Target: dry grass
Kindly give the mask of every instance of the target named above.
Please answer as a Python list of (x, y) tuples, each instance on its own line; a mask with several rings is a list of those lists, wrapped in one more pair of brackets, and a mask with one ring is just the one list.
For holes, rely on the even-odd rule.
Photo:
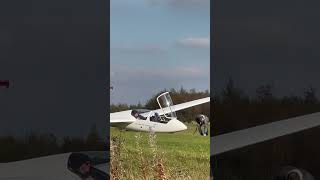
[[(153, 133), (149, 133), (149, 145), (150, 151), (148, 152), (144, 150), (141, 144), (142, 140), (141, 133), (135, 136), (136, 143), (135, 141), (135, 146), (138, 152), (135, 160), (137, 162), (139, 169), (139, 173), (138, 175), (139, 179), (144, 180), (154, 179), (159, 180), (169, 180), (166, 176), (163, 161), (163, 154), (159, 153), (157, 149), (156, 140), (156, 135)], [(123, 138), (120, 138), (120, 136), (113, 136), (111, 139), (110, 150), (111, 162), (110, 160), (111, 178), (112, 180), (129, 179), (134, 179), (133, 176), (126, 174), (122, 164), (125, 154), (124, 143)], [(148, 158), (151, 154), (152, 158)]]

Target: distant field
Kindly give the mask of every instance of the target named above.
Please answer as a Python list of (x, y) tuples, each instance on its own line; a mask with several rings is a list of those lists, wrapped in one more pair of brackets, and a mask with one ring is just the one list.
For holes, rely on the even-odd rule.
[[(188, 123), (188, 130), (176, 133), (156, 133), (155, 142), (156, 140), (157, 153), (162, 155), (163, 164), (164, 168), (164, 172), (168, 179), (209, 179), (210, 165), (210, 135), (205, 137), (199, 135), (198, 132), (194, 133), (196, 126)], [(125, 131), (120, 131), (115, 128), (111, 128), (111, 137), (115, 136), (122, 139), (123, 145), (121, 152), (120, 160), (124, 171), (123, 176), (124, 179), (145, 179), (143, 175), (141, 164), (145, 164), (145, 166), (151, 166), (146, 168), (147, 169), (152, 166), (153, 153), (149, 143), (149, 133)], [(148, 174), (153, 174), (152, 170), (147, 170)], [(152, 175), (149, 175), (148, 179), (153, 179)], [(140, 146), (143, 152), (139, 151)], [(140, 142), (138, 146), (136, 142)], [(136, 137), (140, 137), (140, 140)]]

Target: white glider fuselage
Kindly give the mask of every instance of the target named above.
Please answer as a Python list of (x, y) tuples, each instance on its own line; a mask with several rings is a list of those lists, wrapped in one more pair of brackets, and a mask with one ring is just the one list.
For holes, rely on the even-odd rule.
[(131, 114), (131, 110), (128, 111), (125, 111), (111, 114), (111, 118), (122, 117), (119, 119), (126, 119), (126, 121), (131, 121), (133, 122), (129, 124), (125, 123), (118, 122), (120, 123), (112, 123), (111, 126), (116, 127), (123, 129), (135, 131), (143, 131), (147, 132), (151, 131), (158, 132), (164, 132), (168, 133), (173, 132), (177, 132), (182, 131), (187, 129), (187, 126), (176, 118), (171, 118), (168, 122), (162, 121), (156, 121), (156, 122), (151, 120), (155, 113), (154, 111), (150, 111), (148, 116), (147, 116), (145, 120), (137, 118), (137, 119), (132, 116)]
[(126, 129), (136, 131), (146, 131), (163, 132), (169, 133), (172, 132), (177, 132), (182, 131), (187, 129), (187, 126), (183, 123), (180, 121), (176, 119), (171, 119), (170, 121), (165, 124), (164, 123), (150, 122), (151, 121), (138, 120), (131, 124), (126, 127)]

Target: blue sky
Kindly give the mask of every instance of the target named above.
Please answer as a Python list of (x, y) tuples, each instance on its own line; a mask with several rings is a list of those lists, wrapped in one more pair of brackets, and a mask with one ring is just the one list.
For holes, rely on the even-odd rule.
[(111, 39), (110, 43), (111, 47), (111, 84), (115, 87), (111, 92), (111, 103), (124, 103), (135, 104), (139, 102), (143, 103), (149, 98), (163, 89), (178, 88), (183, 87), (187, 89), (194, 88), (198, 90), (209, 90), (210, 68), (210, 13), (209, 0), (111, 0), (111, 21), (110, 25), (111, 35)]

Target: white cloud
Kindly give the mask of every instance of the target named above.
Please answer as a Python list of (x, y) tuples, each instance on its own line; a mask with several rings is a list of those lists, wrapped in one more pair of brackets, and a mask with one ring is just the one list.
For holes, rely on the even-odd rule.
[(177, 44), (180, 46), (186, 47), (199, 48), (209, 48), (210, 46), (210, 37), (198, 38), (200, 37), (187, 37), (189, 38), (185, 38), (177, 40)]
[(165, 51), (166, 50), (157, 45), (149, 44), (142, 46), (137, 46), (121, 45), (117, 45), (110, 48), (114, 50), (123, 53), (140, 53), (144, 54), (157, 53), (164, 53)]
[(127, 80), (133, 81), (137, 80), (141, 81), (148, 81), (167, 80), (174, 79), (185, 80), (206, 79), (210, 76), (210, 72), (208, 68), (192, 67), (183, 67), (167, 68), (161, 69), (163, 68), (158, 68), (154, 69), (150, 68), (137, 68), (121, 67), (116, 70), (118, 76), (112, 76), (113, 80), (114, 81), (129, 81)]

